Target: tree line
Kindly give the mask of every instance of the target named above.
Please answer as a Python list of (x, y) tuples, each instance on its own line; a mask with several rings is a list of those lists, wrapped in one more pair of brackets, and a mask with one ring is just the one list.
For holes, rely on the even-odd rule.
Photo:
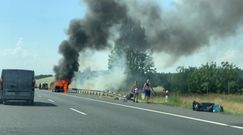
[(46, 77), (52, 77), (54, 75), (48, 74), (39, 74), (41, 75), (37, 75), (36, 74), (35, 79), (39, 80), (38, 79), (48, 78)]
[(158, 73), (154, 74), (154, 76), (153, 80), (156, 86), (157, 85), (161, 85), (168, 89), (182, 93), (195, 93), (202, 94), (215, 93), (234, 94), (242, 92), (243, 86), (243, 72), (240, 68), (233, 64), (228, 62), (223, 62), (219, 65), (216, 64), (216, 62), (210, 62), (212, 63), (207, 63), (202, 65), (199, 67), (185, 67), (181, 66), (177, 68), (177, 73)]
[[(222, 62), (218, 65), (214, 62), (203, 64), (199, 67), (185, 67), (181, 66), (177, 67), (177, 73), (158, 73), (154, 67), (154, 63), (153, 63), (151, 55), (147, 52), (141, 52), (134, 50), (126, 50), (124, 54), (126, 59), (125, 63), (118, 66), (127, 66), (126, 72), (127, 76), (126, 84), (130, 84), (135, 80), (139, 81), (141, 86), (148, 78), (155, 88), (157, 86), (162, 86), (166, 89), (171, 91), (178, 92), (186, 94), (191, 93), (205, 94), (210, 93), (216, 93), (233, 94), (242, 92), (243, 86), (243, 72), (240, 68), (233, 64), (228, 62)], [(116, 66), (114, 62), (120, 58), (116, 56), (122, 56), (117, 54), (121, 53), (117, 50), (113, 50), (110, 56), (108, 64), (110, 70), (114, 66)]]

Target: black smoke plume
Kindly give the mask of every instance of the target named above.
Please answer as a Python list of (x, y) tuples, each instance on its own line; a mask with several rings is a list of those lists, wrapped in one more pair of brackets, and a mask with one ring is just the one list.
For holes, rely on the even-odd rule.
[[(242, 27), (243, 19), (243, 0), (179, 0), (173, 1), (172, 10), (166, 11), (160, 8), (159, 4), (152, 0), (84, 0), (87, 4), (87, 11), (85, 17), (80, 20), (72, 20), (67, 33), (68, 39), (63, 41), (59, 47), (59, 51), (63, 56), (58, 65), (54, 67), (57, 80), (66, 79), (71, 81), (75, 73), (79, 68), (79, 61), (78, 63), (79, 54), (88, 49), (93, 50), (101, 50), (112, 47), (107, 41), (115, 34), (120, 34), (120, 37), (116, 41), (122, 42), (122, 40), (127, 40), (125, 44), (121, 44), (120, 48), (129, 48), (142, 51), (148, 49), (157, 52), (164, 52), (170, 54), (174, 60), (184, 55), (190, 55), (202, 47), (209, 45), (210, 40), (222, 38), (236, 34), (238, 28)], [(132, 37), (125, 34), (127, 29), (133, 32)], [(117, 28), (114, 30), (110, 30), (115, 27)]]
[(69, 38), (61, 43), (59, 49), (59, 53), (63, 55), (63, 58), (60, 60), (58, 65), (53, 68), (56, 74), (56, 80), (63, 80), (63, 79), (71, 81), (74, 75), (74, 72), (78, 71), (79, 67), (78, 59), (79, 57), (79, 53), (88, 49), (101, 50), (109, 47), (107, 41), (110, 35), (110, 31), (111, 27), (117, 24), (121, 23), (122, 19), (127, 18), (127, 10), (125, 5), (120, 4), (115, 0), (85, 0), (88, 6), (88, 10), (86, 16), (81, 20), (72, 20), (69, 27), (67, 34)]

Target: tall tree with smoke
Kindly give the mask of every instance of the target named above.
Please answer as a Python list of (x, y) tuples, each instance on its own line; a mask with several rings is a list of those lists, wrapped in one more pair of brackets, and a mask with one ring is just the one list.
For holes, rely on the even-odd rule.
[[(118, 49), (116, 49), (112, 51), (113, 52), (109, 55), (109, 59), (108, 66), (111, 71), (114, 68), (120, 68), (125, 66), (126, 67), (124, 73), (125, 75), (126, 73), (126, 84), (130, 84), (131, 83), (135, 80), (140, 81), (138, 82), (143, 82), (147, 79), (152, 79), (154, 75), (155, 72), (156, 74), (156, 69), (154, 68), (154, 64), (150, 53), (146, 52), (137, 51), (132, 49), (124, 50), (124, 52), (122, 52)], [(119, 62), (117, 62), (121, 60), (121, 56), (125, 58), (125, 61)]]
[[(114, 48), (111, 53), (109, 57), (108, 67), (110, 69), (118, 67), (126, 67), (125, 73), (127, 77), (126, 80), (127, 83), (131, 83), (135, 80), (137, 80), (140, 82), (144, 81), (149, 78), (156, 72), (154, 66), (153, 60), (151, 56), (152, 52), (146, 47), (147, 43), (146, 38), (145, 31), (141, 26), (139, 22), (136, 22), (130, 19), (128, 19), (127, 21), (120, 26), (120, 31), (118, 40), (116, 40)], [(122, 60), (121, 57), (124, 57), (125, 61)]]
[(128, 80), (126, 81), (133, 82), (134, 80), (138, 80), (140, 82), (144, 82), (148, 79), (152, 79), (154, 74), (156, 71), (155, 67), (154, 69), (154, 64), (152, 58), (149, 53), (145, 52), (141, 52), (132, 50), (129, 50), (127, 53), (127, 67), (128, 65), (127, 72), (128, 72), (127, 77)]

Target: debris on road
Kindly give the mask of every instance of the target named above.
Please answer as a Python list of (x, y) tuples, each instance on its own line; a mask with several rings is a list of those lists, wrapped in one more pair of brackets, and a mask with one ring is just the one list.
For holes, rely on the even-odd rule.
[(223, 106), (221, 106), (221, 105), (209, 102), (202, 102), (200, 103), (196, 101), (193, 101), (192, 106), (193, 111), (197, 111), (212, 112), (224, 112)]

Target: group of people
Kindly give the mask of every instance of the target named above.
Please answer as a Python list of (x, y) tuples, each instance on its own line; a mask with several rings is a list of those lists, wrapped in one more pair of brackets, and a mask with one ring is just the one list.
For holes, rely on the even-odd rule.
[[(150, 83), (148, 79), (144, 84), (142, 91), (143, 92), (144, 92), (145, 99), (146, 103), (149, 103), (149, 99), (152, 93), (154, 93), (153, 88), (152, 88)], [(134, 102), (138, 103), (139, 92), (139, 88), (138, 83), (139, 82), (135, 81), (134, 82), (131, 92), (132, 93), (134, 98), (133, 99)]]
[[(154, 94), (155, 93), (152, 86), (151, 85), (151, 84), (148, 79), (144, 84), (142, 90), (142, 91), (144, 94), (145, 102), (148, 103), (149, 103), (149, 100), (151, 96), (151, 94)], [(137, 103), (138, 103), (139, 91), (138, 81), (134, 81), (134, 83), (131, 91), (130, 94), (132, 94), (131, 98), (133, 95), (133, 101)], [(165, 95), (165, 102), (168, 102), (168, 98), (169, 94), (168, 90), (166, 90)]]

